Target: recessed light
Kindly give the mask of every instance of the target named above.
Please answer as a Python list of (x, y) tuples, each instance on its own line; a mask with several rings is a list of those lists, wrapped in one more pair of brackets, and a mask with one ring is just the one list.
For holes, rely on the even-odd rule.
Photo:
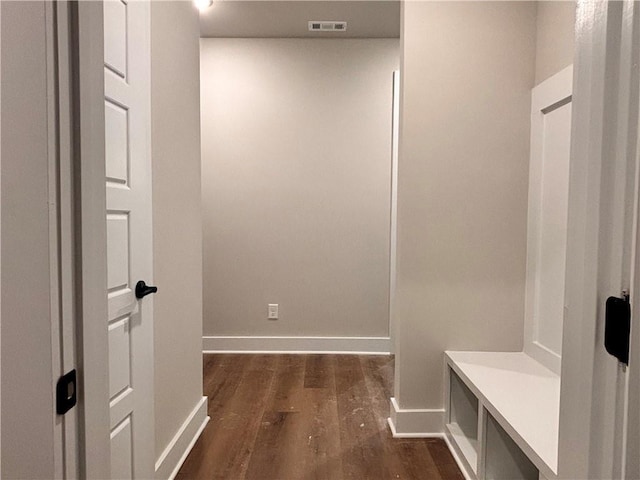
[(202, 12), (209, 8), (213, 5), (213, 0), (194, 0), (194, 3), (198, 10)]

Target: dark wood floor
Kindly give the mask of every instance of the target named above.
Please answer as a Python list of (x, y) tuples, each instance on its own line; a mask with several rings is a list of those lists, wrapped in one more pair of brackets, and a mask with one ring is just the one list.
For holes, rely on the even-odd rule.
[(393, 356), (321, 355), (204, 355), (204, 393), (210, 398), (208, 411), (211, 420), (178, 474), (177, 479), (256, 479), (260, 480), (335, 479), (404, 479), (463, 480), (462, 476), (444, 442), (438, 439), (393, 439), (386, 422), (392, 390)]

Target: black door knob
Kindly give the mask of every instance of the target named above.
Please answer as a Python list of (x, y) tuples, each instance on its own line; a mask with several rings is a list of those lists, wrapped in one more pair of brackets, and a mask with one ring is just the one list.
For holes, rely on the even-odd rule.
[(135, 289), (135, 295), (137, 299), (141, 299), (149, 294), (156, 293), (159, 289), (155, 286), (149, 286), (142, 280), (137, 282)]

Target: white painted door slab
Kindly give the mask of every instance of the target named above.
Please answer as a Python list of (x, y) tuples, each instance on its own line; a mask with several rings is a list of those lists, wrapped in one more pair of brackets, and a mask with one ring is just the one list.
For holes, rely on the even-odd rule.
[(153, 354), (152, 297), (137, 300), (135, 294), (136, 281), (152, 281), (152, 234), (150, 132), (150, 12), (149, 1), (106, 0), (104, 4), (105, 136), (106, 203), (108, 283), (109, 379), (112, 478), (123, 479), (135, 478), (142, 479), (152, 478), (154, 474), (153, 393)]
[(634, 1), (609, 2), (604, 0), (577, 3), (575, 74), (573, 94), (573, 114), (567, 263), (566, 298), (563, 337), (559, 449), (559, 478), (640, 479), (638, 456), (640, 432), (637, 397), (630, 394), (638, 383), (637, 339), (631, 344), (631, 361), (628, 368), (606, 352), (604, 345), (605, 307), (608, 296), (622, 296), (623, 289), (631, 292), (632, 322), (636, 326), (640, 310), (640, 282), (637, 274), (638, 262), (638, 153), (640, 101), (640, 79), (638, 58), (640, 50), (640, 5)]
[[(608, 2), (607, 25), (608, 30), (605, 74), (604, 109), (602, 132), (600, 220), (599, 229), (598, 304), (603, 307), (608, 296), (621, 296), (624, 290), (631, 293), (632, 321), (636, 325), (640, 312), (640, 285), (636, 263), (639, 245), (636, 231), (638, 224), (638, 153), (640, 101), (640, 78), (638, 74), (638, 57), (640, 45), (640, 6), (636, 1)], [(628, 442), (638, 438), (638, 424), (629, 423), (629, 411), (632, 419), (638, 407), (629, 403), (629, 387), (638, 381), (638, 366), (632, 362), (626, 367), (604, 349), (605, 311), (601, 306), (597, 320), (595, 341), (594, 370), (592, 425), (591, 468), (594, 478), (639, 479), (638, 460), (635, 454), (627, 457)], [(631, 356), (638, 346), (631, 344)]]
[(526, 297), (525, 304), (525, 352), (560, 375), (561, 363), (562, 334), (565, 298), (565, 274), (566, 264), (571, 126), (571, 98), (574, 67), (570, 66), (532, 89), (531, 149), (529, 189)]

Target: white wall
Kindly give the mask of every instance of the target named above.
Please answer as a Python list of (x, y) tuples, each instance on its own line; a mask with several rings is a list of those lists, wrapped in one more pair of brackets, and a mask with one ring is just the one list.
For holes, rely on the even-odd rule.
[(159, 288), (159, 294), (154, 297), (155, 407), (156, 458), (160, 456), (202, 397), (202, 227), (200, 185), (199, 41), (198, 13), (191, 2), (151, 2), (152, 146), (153, 184), (154, 280)]
[[(392, 71), (398, 68), (398, 40), (230, 39), (201, 39), (201, 51), (204, 236), (204, 335), (239, 335), (388, 337)], [(280, 304), (280, 320), (267, 321), (268, 303)]]
[(534, 84), (536, 8), (533, 2), (407, 2), (403, 3), (402, 94), (398, 199), (398, 247), (396, 315), (397, 335), (395, 395), (401, 409), (432, 409), (429, 428), (442, 429), (444, 350), (520, 350), (523, 345), (523, 331), (530, 112), (530, 91)]
[(536, 85), (573, 63), (574, 52), (575, 20), (576, 1), (543, 1), (537, 2), (536, 55), (536, 68), (535, 81)]
[(1, 168), (2, 264), (2, 340), (1, 352), (2, 384), (2, 438), (1, 465), (3, 478), (51, 478), (54, 471), (54, 419), (51, 327), (49, 297), (49, 241), (46, 69), (44, 2), (1, 2), (2, 16), (2, 68), (1, 72), (2, 106), (2, 164)]

